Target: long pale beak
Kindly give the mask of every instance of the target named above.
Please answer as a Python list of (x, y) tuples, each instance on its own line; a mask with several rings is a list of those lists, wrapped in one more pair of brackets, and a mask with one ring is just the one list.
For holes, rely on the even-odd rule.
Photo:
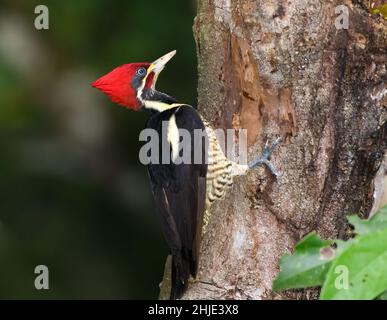
[(152, 88), (154, 89), (158, 76), (160, 73), (164, 68), (169, 61), (175, 56), (176, 52), (176, 50), (174, 50), (164, 55), (152, 63), (151, 64), (147, 71), (147, 76), (151, 73), (153, 72), (154, 74), (153, 82), (152, 84)]
[(174, 50), (164, 55), (158, 59), (153, 62), (150, 67), (151, 71), (152, 71), (157, 74), (161, 72), (164, 68), (167, 63), (175, 56), (176, 52), (176, 50)]

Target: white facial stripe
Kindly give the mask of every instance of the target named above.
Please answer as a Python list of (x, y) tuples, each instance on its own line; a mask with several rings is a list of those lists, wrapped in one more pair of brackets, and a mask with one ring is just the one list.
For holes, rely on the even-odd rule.
[[(144, 102), (141, 96), (142, 96), (143, 90), (146, 84), (146, 82), (147, 78), (152, 71), (153, 71), (154, 67), (154, 66), (152, 63), (148, 68), (146, 76), (143, 79), (140, 87), (138, 88), (137, 93), (137, 99), (141, 102), (143, 103)], [(155, 82), (156, 81), (153, 81), (152, 88), (154, 88)]]

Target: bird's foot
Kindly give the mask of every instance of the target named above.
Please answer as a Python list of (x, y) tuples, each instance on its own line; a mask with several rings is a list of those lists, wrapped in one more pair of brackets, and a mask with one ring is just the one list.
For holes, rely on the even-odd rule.
[(254, 160), (249, 163), (249, 169), (251, 169), (261, 165), (266, 165), (272, 174), (276, 177), (280, 175), (278, 171), (272, 165), (269, 160), (273, 151), (277, 148), (282, 141), (282, 138), (278, 137), (276, 140), (269, 148), (267, 140), (263, 151), (261, 156), (258, 158)]

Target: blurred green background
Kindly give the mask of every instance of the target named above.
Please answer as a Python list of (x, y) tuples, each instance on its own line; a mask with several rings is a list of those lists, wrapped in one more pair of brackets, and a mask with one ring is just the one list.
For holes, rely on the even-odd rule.
[[(90, 83), (120, 64), (131, 62), (151, 61), (174, 49), (179, 52), (158, 80), (158, 88), (187, 103), (196, 104), (196, 56), (192, 30), (195, 7), (194, 0), (147, 0), (76, 0), (58, 1), (0, 0), (0, 298), (129, 299), (136, 298), (157, 298), (167, 250), (158, 223), (150, 192), (146, 170), (138, 161), (139, 142), (138, 134), (144, 126), (147, 115), (130, 111), (112, 104), (105, 95), (90, 87)], [(34, 267), (41, 264), (47, 265), (50, 272), (50, 289), (37, 291), (34, 286)], [(35, 6), (41, 4), (48, 5), (50, 30), (35, 30)]]

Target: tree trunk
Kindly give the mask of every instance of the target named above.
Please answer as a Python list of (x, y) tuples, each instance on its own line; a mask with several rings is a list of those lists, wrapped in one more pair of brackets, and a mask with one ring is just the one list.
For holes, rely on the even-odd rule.
[[(374, 204), (375, 178), (380, 167), (386, 147), (386, 72), (387, 24), (383, 18), (371, 16), (362, 1), (337, 1), (297, 0), (290, 1), (234, 0), (200, 0), (194, 26), (199, 62), (199, 98), (198, 107), (202, 115), (217, 128), (247, 128), (250, 159), (258, 156), (266, 140), (272, 141), (279, 135), (286, 140), (272, 156), (272, 163), (282, 173), (278, 179), (273, 178), (265, 168), (253, 170), (246, 176), (238, 178), (224, 200), (216, 202), (211, 209), (212, 215), (202, 245), (199, 279), (192, 283), (184, 299), (247, 299), (316, 298), (316, 291), (296, 291), (280, 294), (272, 292), (272, 283), (278, 272), (279, 258), (285, 253), (290, 253), (297, 241), (306, 234), (314, 230), (325, 238), (347, 238), (350, 230), (346, 220), (346, 214), (357, 213), (366, 218)], [(345, 5), (349, 11), (349, 29), (337, 29), (335, 21), (339, 14), (334, 12), (337, 5)]]

